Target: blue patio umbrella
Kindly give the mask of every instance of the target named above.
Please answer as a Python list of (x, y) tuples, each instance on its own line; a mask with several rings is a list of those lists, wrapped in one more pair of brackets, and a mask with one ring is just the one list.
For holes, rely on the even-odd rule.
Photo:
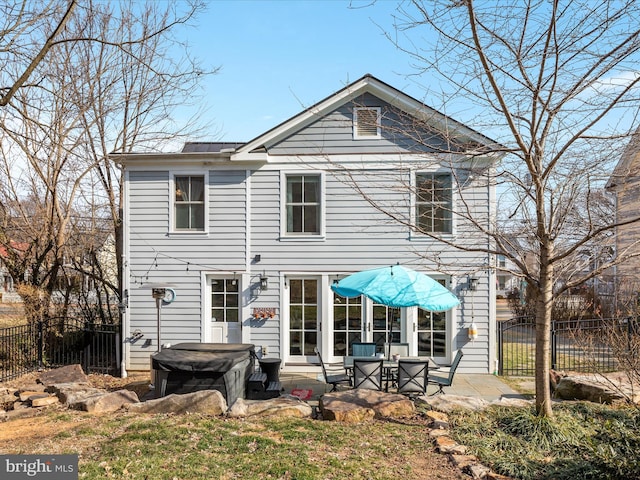
[(460, 304), (458, 298), (445, 287), (429, 276), (398, 265), (356, 272), (348, 276), (331, 286), (332, 290), (342, 296), (350, 298), (364, 295), (377, 303), (393, 307), (403, 307), (418, 306), (426, 310), (435, 312), (446, 311)]

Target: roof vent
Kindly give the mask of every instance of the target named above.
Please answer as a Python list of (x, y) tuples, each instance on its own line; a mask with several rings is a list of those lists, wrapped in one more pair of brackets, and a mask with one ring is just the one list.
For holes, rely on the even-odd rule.
[(354, 138), (380, 138), (380, 107), (363, 107), (354, 109)]

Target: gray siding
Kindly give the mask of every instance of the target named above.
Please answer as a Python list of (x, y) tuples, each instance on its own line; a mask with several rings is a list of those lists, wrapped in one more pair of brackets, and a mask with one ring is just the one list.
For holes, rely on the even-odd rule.
[[(171, 234), (169, 222), (169, 172), (132, 171), (129, 175), (129, 190), (130, 206), (127, 221), (129, 233), (130, 310), (131, 330), (139, 329), (146, 335), (130, 347), (130, 369), (148, 368), (148, 356), (157, 350), (156, 336), (157, 312), (149, 284), (172, 284), (178, 296), (175, 302), (162, 308), (162, 343), (197, 342), (202, 341), (201, 320), (201, 271), (244, 271), (246, 247), (246, 215), (245, 171), (223, 171), (210, 172), (208, 190), (209, 216), (209, 233), (205, 235)], [(153, 344), (144, 346), (146, 340), (151, 340)]]
[[(127, 260), (130, 296), (129, 318), (131, 330), (141, 329), (145, 336), (129, 346), (129, 369), (148, 369), (149, 355), (157, 349), (155, 335), (157, 314), (149, 283), (172, 283), (178, 296), (175, 302), (162, 309), (162, 343), (197, 342), (202, 340), (203, 297), (202, 273), (237, 272), (244, 277), (243, 300), (245, 308), (277, 307), (276, 318), (266, 320), (242, 319), (246, 334), (253, 344), (268, 346), (270, 356), (286, 356), (281, 348), (282, 328), (281, 284), (288, 274), (324, 276), (329, 281), (341, 274), (400, 262), (426, 272), (440, 271), (454, 276), (454, 283), (460, 284), (472, 270), (481, 281), (477, 291), (468, 293), (459, 286), (455, 292), (463, 302), (453, 322), (453, 350), (464, 348), (461, 372), (490, 372), (489, 330), (493, 327), (490, 296), (494, 279), (482, 266), (488, 264), (486, 255), (453, 249), (440, 242), (410, 234), (409, 229), (375, 209), (338, 174), (332, 162), (331, 154), (363, 156), (360, 162), (347, 165), (354, 181), (370, 195), (394, 208), (400, 220), (408, 220), (410, 198), (407, 190), (398, 189), (396, 185), (409, 183), (409, 168), (425, 168), (425, 153), (438, 151), (446, 141), (428, 132), (416, 132), (434, 147), (420, 145), (396, 125), (404, 120), (388, 106), (368, 94), (354, 102), (345, 104), (275, 145), (268, 145), (269, 161), (251, 170), (247, 182), (245, 171), (201, 166), (203, 174), (209, 169), (207, 234), (188, 235), (171, 233), (169, 175), (179, 172), (180, 154), (176, 154), (175, 167), (170, 171), (152, 171), (141, 167), (129, 169), (128, 190), (130, 208), (126, 212), (129, 252)], [(281, 172), (293, 168), (324, 173), (326, 237), (312, 240), (281, 237)], [(351, 114), (353, 106), (381, 106), (386, 123), (382, 139), (353, 140)], [(469, 204), (470, 212), (477, 221), (488, 222), (490, 211), (490, 186), (479, 177), (465, 183), (460, 192), (466, 202), (456, 202), (456, 209)], [(453, 241), (470, 246), (487, 243), (486, 237), (478, 237), (462, 219), (457, 219)], [(379, 165), (398, 153), (415, 155), (403, 155), (403, 168), (380, 169)], [(254, 296), (251, 287), (263, 273), (269, 278), (269, 289)], [(473, 319), (478, 326), (480, 335), (473, 343), (468, 340), (466, 329)], [(245, 264), (256, 255), (262, 256), (260, 262)], [(146, 339), (152, 339), (152, 345), (144, 345)]]
[[(319, 118), (302, 130), (294, 133), (284, 140), (268, 147), (270, 155), (307, 155), (353, 153), (397, 153), (441, 151), (446, 148), (446, 140), (441, 136), (416, 125), (406, 126), (406, 115), (399, 112), (394, 107), (370, 94), (366, 94), (361, 97), (344, 105), (327, 115)], [(353, 139), (353, 108), (364, 107), (381, 107), (381, 139)]]

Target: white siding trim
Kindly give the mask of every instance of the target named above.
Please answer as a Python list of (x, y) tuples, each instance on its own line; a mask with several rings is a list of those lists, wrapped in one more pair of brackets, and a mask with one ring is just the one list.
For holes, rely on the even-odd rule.
[[(122, 282), (123, 294), (125, 290), (130, 295), (131, 290), (130, 279), (130, 268), (129, 264), (130, 254), (130, 201), (129, 172), (126, 168), (124, 171), (123, 196), (123, 217), (122, 221), (123, 227), (123, 245), (122, 258), (116, 260), (122, 262)], [(130, 368), (130, 345), (131, 333), (130, 306), (128, 305), (122, 318), (122, 327), (121, 338), (122, 344), (121, 375), (123, 378), (127, 378), (127, 369)], [(128, 297), (126, 302), (129, 303)]]
[(212, 341), (211, 334), (211, 323), (210, 312), (211, 310), (209, 284), (208, 277), (214, 273), (207, 271), (202, 271), (200, 276), (201, 286), (201, 297), (202, 299), (201, 304), (202, 308), (201, 315), (201, 338), (203, 343), (209, 343)]
[(252, 204), (251, 187), (252, 183), (251, 170), (245, 170), (245, 179), (244, 183), (245, 187), (245, 257), (245, 269), (247, 272), (251, 272), (251, 259), (253, 255), (252, 250), (251, 237), (252, 239), (252, 210), (251, 208)]

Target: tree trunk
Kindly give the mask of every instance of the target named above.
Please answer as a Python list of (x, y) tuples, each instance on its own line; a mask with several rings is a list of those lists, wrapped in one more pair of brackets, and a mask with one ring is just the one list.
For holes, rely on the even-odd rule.
[(536, 396), (535, 401), (536, 411), (539, 416), (553, 417), (549, 377), (550, 367), (550, 342), (551, 318), (553, 298), (553, 266), (549, 263), (552, 247), (544, 244), (541, 248), (540, 263), (540, 274), (539, 289), (536, 304), (536, 338), (535, 361), (535, 386)]

